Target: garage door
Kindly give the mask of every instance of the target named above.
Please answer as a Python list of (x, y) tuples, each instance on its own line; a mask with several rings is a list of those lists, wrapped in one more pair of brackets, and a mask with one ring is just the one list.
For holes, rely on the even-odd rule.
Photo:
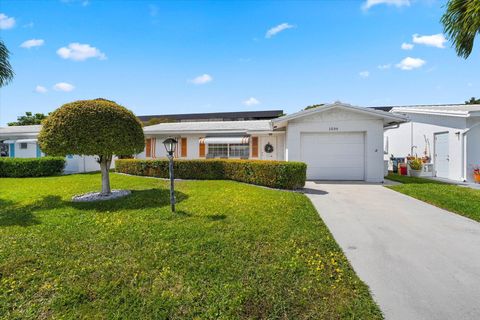
[(301, 138), (301, 160), (307, 164), (307, 178), (314, 180), (365, 180), (364, 132), (353, 132), (351, 133), (302, 133)]

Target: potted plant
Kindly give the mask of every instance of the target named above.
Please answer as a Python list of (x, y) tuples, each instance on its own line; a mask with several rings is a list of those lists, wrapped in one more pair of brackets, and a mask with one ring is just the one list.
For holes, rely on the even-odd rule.
[(473, 172), (473, 176), (474, 180), (476, 183), (480, 183), (480, 166), (476, 166), (475, 168), (474, 166)]
[(415, 177), (420, 177), (423, 167), (423, 163), (422, 159), (417, 157), (409, 161), (409, 175)]

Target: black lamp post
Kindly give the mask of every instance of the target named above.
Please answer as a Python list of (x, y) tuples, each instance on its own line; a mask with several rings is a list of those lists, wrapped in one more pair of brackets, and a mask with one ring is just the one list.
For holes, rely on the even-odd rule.
[(174, 175), (173, 160), (174, 154), (177, 144), (178, 143), (176, 139), (172, 138), (167, 138), (167, 139), (163, 141), (163, 143), (167, 152), (169, 161), (169, 167), (170, 189), (170, 198), (171, 208), (172, 212), (175, 212), (175, 206), (174, 185)]

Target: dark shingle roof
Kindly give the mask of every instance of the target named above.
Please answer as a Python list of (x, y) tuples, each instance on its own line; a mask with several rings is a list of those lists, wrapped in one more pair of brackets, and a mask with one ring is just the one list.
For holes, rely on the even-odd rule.
[(138, 116), (141, 121), (145, 122), (153, 118), (166, 118), (175, 121), (226, 121), (249, 120), (264, 120), (273, 119), (283, 115), (283, 110), (268, 110), (264, 111), (254, 111), (232, 112), (201, 113), (181, 114), (150, 115)]

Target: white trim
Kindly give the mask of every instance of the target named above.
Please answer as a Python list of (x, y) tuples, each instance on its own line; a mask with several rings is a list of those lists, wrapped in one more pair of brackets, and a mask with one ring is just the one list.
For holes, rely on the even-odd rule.
[(249, 136), (243, 136), (239, 137), (208, 137), (200, 138), (200, 139), (199, 143), (208, 144), (249, 144)]
[(467, 110), (462, 110), (454, 109), (450, 110), (446, 109), (436, 109), (432, 108), (430, 109), (426, 108), (408, 107), (395, 107), (390, 110), (391, 113), (400, 114), (410, 114), (408, 113), (417, 114), (423, 114), (432, 115), (447, 116), (467, 118), (469, 117), (480, 116), (480, 111), (474, 110), (471, 111)]
[[(278, 123), (285, 122), (310, 115), (327, 111), (338, 107), (358, 112), (376, 116), (380, 117), (384, 119), (390, 119), (397, 123), (407, 122), (409, 120), (404, 116), (390, 113), (369, 108), (354, 106), (340, 102), (336, 102), (332, 104), (328, 104), (314, 108), (297, 112), (292, 114), (277, 118), (272, 120), (272, 123)], [(391, 123), (388, 124), (391, 125)]]
[(37, 143), (38, 141), (38, 139), (20, 139), (16, 140), (16, 143)]

